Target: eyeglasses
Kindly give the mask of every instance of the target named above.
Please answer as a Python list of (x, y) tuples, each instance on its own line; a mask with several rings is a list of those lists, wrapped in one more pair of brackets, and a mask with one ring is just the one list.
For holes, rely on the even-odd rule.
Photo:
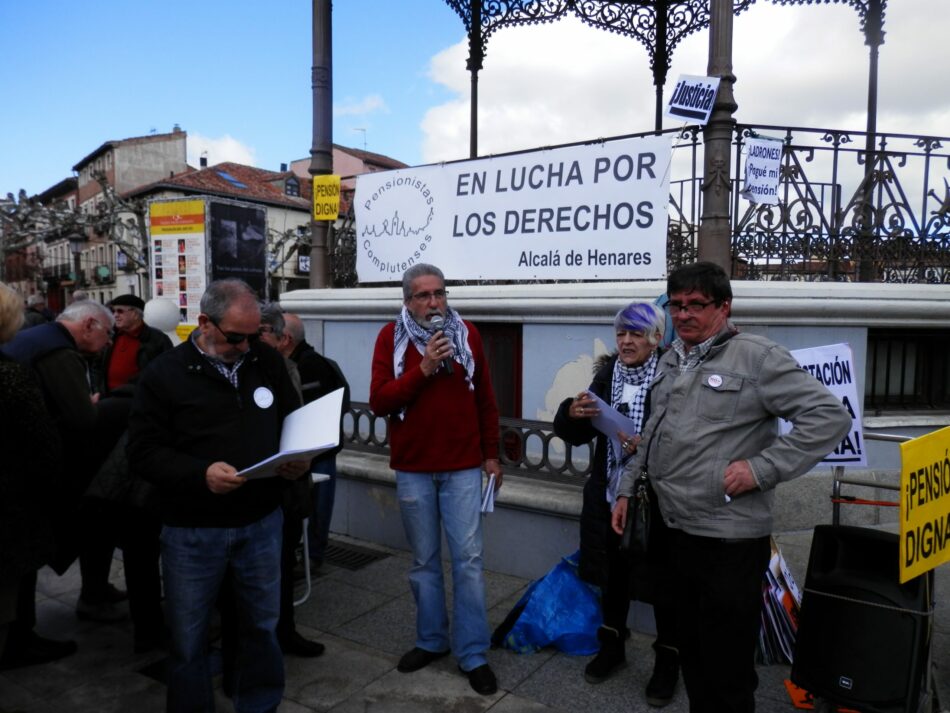
[(225, 339), (228, 344), (234, 346), (238, 345), (246, 341), (250, 344), (257, 341), (260, 336), (259, 332), (248, 334), (236, 332), (224, 332), (216, 320), (209, 317), (209, 321), (215, 326)]
[(437, 300), (442, 300), (446, 298), (448, 294), (447, 290), (442, 289), (429, 292), (421, 292), (410, 295), (412, 299), (421, 302), (427, 302), (434, 297)]
[(673, 317), (679, 313), (685, 312), (690, 316), (695, 316), (701, 313), (707, 307), (713, 304), (719, 304), (714, 300), (704, 302), (691, 302), (684, 304), (676, 302), (668, 302), (667, 307)]
[(258, 329), (258, 334), (274, 333), (274, 328), (270, 325), (263, 325)]

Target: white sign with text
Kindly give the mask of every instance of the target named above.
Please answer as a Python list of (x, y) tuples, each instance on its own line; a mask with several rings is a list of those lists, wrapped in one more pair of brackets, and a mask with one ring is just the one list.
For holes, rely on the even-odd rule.
[(360, 282), (398, 281), (405, 270), (420, 261), (438, 265), (449, 279), (660, 279), (665, 276), (671, 146), (670, 138), (650, 136), (359, 175), (355, 199), (357, 270)]
[(745, 165), (745, 177), (744, 186), (739, 195), (753, 203), (775, 205), (779, 203), (779, 197), (778, 193), (783, 145), (781, 139), (755, 138), (749, 138), (744, 141), (746, 146)]
[[(810, 373), (842, 401), (852, 420), (852, 427), (832, 453), (825, 457), (821, 463), (832, 465), (867, 467), (866, 447), (863, 438), (863, 428), (860, 402), (858, 396), (853, 355), (849, 344), (841, 343), (832, 345), (794, 350), (790, 352), (802, 369)], [(786, 434), (791, 428), (791, 423), (780, 421), (780, 431)]]
[(666, 116), (672, 119), (702, 125), (708, 123), (719, 87), (720, 77), (680, 75), (668, 102), (666, 112)]

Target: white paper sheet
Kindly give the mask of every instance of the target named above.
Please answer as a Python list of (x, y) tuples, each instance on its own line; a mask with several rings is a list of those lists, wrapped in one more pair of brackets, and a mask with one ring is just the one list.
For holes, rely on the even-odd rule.
[(481, 513), (489, 513), (493, 512), (495, 492), (495, 474), (490, 475), (487, 483), (484, 489), (481, 506)]
[(595, 394), (587, 392), (594, 401), (601, 414), (591, 418), (592, 425), (599, 431), (612, 440), (619, 446), (618, 430), (623, 432), (630, 436), (637, 435), (638, 432), (634, 421), (609, 405)]
[(285, 418), (282, 428), (279, 452), (264, 460), (239, 472), (238, 475), (249, 479), (271, 477), (275, 475), (278, 466), (286, 462), (311, 459), (339, 445), (339, 432), (344, 388), (340, 388), (295, 410)]

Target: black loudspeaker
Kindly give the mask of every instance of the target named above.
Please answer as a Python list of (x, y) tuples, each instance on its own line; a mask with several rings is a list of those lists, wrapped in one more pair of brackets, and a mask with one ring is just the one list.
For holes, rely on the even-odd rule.
[(818, 697), (868, 713), (913, 713), (917, 711), (924, 685), (932, 627), (932, 571), (903, 584), (899, 584), (899, 538), (896, 534), (856, 527), (820, 525), (815, 530), (809, 559), (790, 680)]

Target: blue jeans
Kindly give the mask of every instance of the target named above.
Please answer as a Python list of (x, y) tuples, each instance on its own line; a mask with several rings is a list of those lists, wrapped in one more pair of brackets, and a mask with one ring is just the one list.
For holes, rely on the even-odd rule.
[(211, 614), (223, 579), (230, 576), (239, 618), (239, 634), (233, 703), (237, 713), (262, 713), (276, 710), (282, 698), (284, 686), (283, 658), (275, 633), (279, 612), (280, 559), (283, 515), (279, 509), (251, 525), (234, 528), (204, 528), (164, 527), (161, 534), (161, 549), (168, 620), (172, 637), (168, 676), (167, 711), (171, 713), (202, 713), (215, 711), (208, 654), (208, 633)]
[(413, 552), (413, 564), (408, 577), (417, 607), (417, 647), (434, 652), (446, 651), (449, 647), (449, 628), (441, 560), (441, 540), (443, 527), (451, 555), (453, 586), (453, 619), (451, 648), (463, 671), (469, 671), (487, 662), (485, 653), (491, 643), (487, 620), (482, 556), (481, 503), (481, 469), (476, 468), (459, 471), (424, 473), (396, 471), (397, 495), (405, 531)]
[(307, 537), (310, 560), (322, 562), (327, 548), (329, 531), (335, 497), (336, 479), (336, 469), (335, 456), (315, 460), (311, 472), (330, 475), (330, 480), (315, 483), (312, 491), (313, 509), (309, 521)]

